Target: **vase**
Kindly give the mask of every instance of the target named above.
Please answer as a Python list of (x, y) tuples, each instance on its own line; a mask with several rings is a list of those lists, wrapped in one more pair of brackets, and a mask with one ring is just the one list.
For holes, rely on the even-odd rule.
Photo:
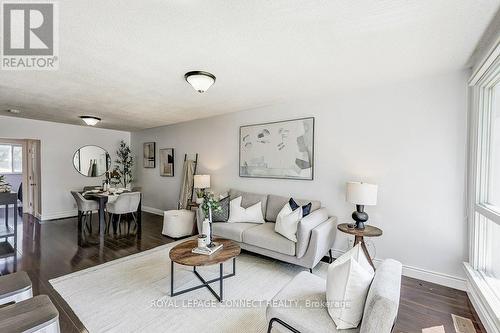
[(202, 224), (202, 234), (206, 235), (207, 237), (207, 244), (209, 244), (211, 239), (211, 225), (208, 219), (205, 219)]

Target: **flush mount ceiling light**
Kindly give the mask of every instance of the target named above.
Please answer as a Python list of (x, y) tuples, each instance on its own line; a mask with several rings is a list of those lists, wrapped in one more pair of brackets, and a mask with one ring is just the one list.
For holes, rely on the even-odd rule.
[(215, 82), (216, 78), (213, 74), (207, 72), (201, 71), (190, 71), (184, 75), (185, 79), (194, 89), (200, 93), (207, 91)]
[(14, 114), (19, 114), (20, 112), (20, 110), (16, 109), (8, 109), (7, 112)]
[(94, 126), (99, 122), (101, 121), (101, 118), (96, 117), (92, 116), (80, 116), (80, 117), (86, 124), (90, 126)]

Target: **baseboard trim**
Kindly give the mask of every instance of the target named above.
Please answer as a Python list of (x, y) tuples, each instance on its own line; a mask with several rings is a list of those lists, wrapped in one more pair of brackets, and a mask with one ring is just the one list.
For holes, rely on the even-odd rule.
[(42, 223), (48, 221), (54, 220), (61, 219), (78, 216), (78, 211), (76, 210), (72, 210), (70, 211), (66, 211), (48, 214), (42, 214), (40, 218), (40, 219)]
[(433, 271), (412, 266), (407, 265), (403, 265), (403, 275), (409, 277), (426, 281), (434, 283), (463, 291), (467, 291), (466, 279), (458, 277), (443, 273)]
[(163, 216), (164, 214), (164, 210), (159, 209), (147, 206), (142, 206), (142, 211), (150, 213), (157, 215)]
[[(72, 217), (74, 217), (78, 215), (78, 211), (76, 210), (73, 210), (69, 211), (64, 211), (55, 213), (43, 214), (42, 215), (40, 219), (42, 223), (48, 221), (62, 219)], [(164, 211), (156, 208), (146, 206), (142, 206), (142, 211), (162, 216), (164, 215)]]
[[(72, 210), (70, 211), (64, 211), (55, 213), (43, 214), (42, 215), (40, 219), (42, 223), (43, 222), (54, 220), (62, 219), (72, 217), (74, 217), (78, 215), (78, 211), (76, 210)], [(156, 208), (146, 206), (142, 206), (142, 211), (162, 216), (164, 215), (164, 211)]]
[[(466, 279), (446, 274), (408, 265), (403, 264), (402, 272), (403, 276), (405, 276), (433, 283), (460, 290), (467, 291), (467, 286)], [(338, 257), (346, 252), (341, 250), (336, 249), (332, 249), (333, 254), (334, 258), (338, 258)], [(383, 260), (376, 258), (373, 261), (375, 266), (379, 265)]]

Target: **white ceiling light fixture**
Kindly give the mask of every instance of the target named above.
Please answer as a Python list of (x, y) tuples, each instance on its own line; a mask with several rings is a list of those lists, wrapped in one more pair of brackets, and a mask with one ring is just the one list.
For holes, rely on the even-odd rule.
[(101, 118), (96, 117), (92, 116), (80, 116), (80, 117), (86, 124), (90, 126), (94, 126), (99, 122), (101, 121)]
[(191, 71), (184, 75), (185, 79), (194, 89), (200, 93), (202, 93), (206, 91), (215, 83), (216, 79), (215, 75), (208, 72), (200, 71)]

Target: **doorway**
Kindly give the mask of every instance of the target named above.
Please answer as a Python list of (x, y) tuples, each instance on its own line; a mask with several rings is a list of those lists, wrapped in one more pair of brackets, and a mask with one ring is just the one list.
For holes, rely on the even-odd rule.
[(39, 219), (41, 218), (42, 209), (41, 204), (41, 195), (40, 182), (41, 178), (40, 167), (40, 140), (24, 139), (4, 139), (0, 138), (0, 175), (3, 176), (4, 182), (11, 186), (11, 191), (17, 193), (18, 201), (18, 214), (26, 213), (30, 214)]

